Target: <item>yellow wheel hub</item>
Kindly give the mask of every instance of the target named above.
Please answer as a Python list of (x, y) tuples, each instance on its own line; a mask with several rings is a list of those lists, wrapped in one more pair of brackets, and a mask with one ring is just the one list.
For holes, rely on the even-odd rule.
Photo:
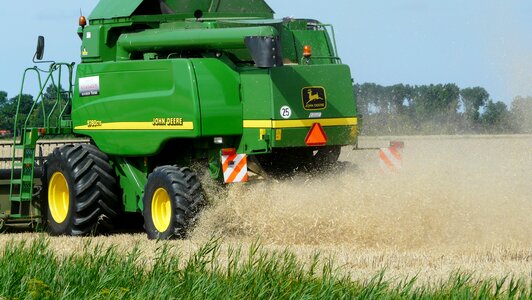
[(51, 215), (55, 222), (59, 224), (64, 222), (68, 216), (70, 200), (69, 197), (69, 191), (68, 184), (64, 176), (61, 172), (57, 172), (53, 174), (50, 180), (48, 190), (48, 204)]
[(152, 218), (155, 228), (161, 233), (166, 231), (170, 227), (172, 213), (171, 208), (171, 203), (170, 198), (167, 191), (163, 188), (158, 188), (153, 195), (151, 208)]

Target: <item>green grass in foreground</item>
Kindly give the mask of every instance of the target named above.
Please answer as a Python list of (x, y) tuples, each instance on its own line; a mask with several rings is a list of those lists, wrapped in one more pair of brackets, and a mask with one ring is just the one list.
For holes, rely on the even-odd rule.
[(146, 259), (137, 248), (126, 254), (121, 254), (115, 248), (89, 247), (82, 253), (76, 253), (65, 257), (56, 255), (49, 247), (45, 237), (32, 242), (10, 242), (4, 249), (0, 249), (0, 299), (189, 299), (409, 299), (531, 299), (530, 286), (522, 280), (507, 279), (480, 281), (475, 281), (467, 274), (456, 274), (448, 281), (436, 287), (415, 287), (415, 279), (406, 280), (399, 284), (392, 284), (383, 280), (383, 273), (366, 282), (353, 282), (346, 276), (338, 276), (331, 260), (321, 260), (318, 254), (309, 264), (303, 264), (289, 251), (271, 253), (264, 250), (257, 244), (251, 245), (248, 255), (243, 256), (238, 249), (230, 249), (222, 264), (215, 262), (221, 257), (219, 243), (215, 241), (207, 243), (196, 252), (184, 260), (176, 255), (169, 255), (168, 247), (162, 242), (154, 261), (145, 264)]

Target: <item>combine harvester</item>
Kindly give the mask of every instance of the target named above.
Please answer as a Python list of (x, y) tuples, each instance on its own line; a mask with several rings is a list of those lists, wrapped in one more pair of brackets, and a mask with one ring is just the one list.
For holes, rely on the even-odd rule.
[[(336, 163), (342, 146), (357, 145), (357, 113), (350, 71), (338, 56), (331, 26), (309, 19), (274, 19), (272, 10), (263, 0), (101, 0), (88, 19), (80, 17), (81, 61), (76, 67), (71, 63), (41, 62), (45, 67), (26, 69), (22, 86), (28, 74), (37, 73), (40, 91), (26, 120), (14, 129), (15, 135), (10, 170), (4, 173), (5, 195), (0, 204), (2, 227), (22, 226), (46, 228), (50, 234), (75, 236), (103, 233), (128, 216), (143, 214), (145, 231), (150, 239), (164, 239), (185, 236), (204, 202), (202, 186), (191, 166), (195, 162), (202, 162), (213, 179), (228, 182), (247, 181), (248, 165), (260, 173), (289, 173), (296, 169), (311, 170)], [(44, 108), (42, 99), (47, 85), (68, 80), (68, 89), (64, 92), (58, 89), (54, 107), (37, 127), (31, 117), (38, 107)], [(44, 158), (35, 154), (39, 138), (58, 139), (65, 136), (74, 136), (85, 139), (86, 143), (64, 142)], [(40, 37), (34, 61), (43, 58), (44, 38)]]

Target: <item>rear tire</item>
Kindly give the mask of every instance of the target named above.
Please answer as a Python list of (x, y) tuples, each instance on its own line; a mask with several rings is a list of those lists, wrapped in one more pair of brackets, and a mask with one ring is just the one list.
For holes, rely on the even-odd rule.
[(194, 224), (198, 214), (204, 203), (204, 198), (202, 186), (196, 174), (187, 167), (164, 166), (156, 168), (149, 176), (145, 189), (143, 201), (144, 207), (143, 211), (145, 228), (149, 239), (159, 239), (163, 240), (175, 238), (185, 238), (189, 230)]
[(42, 213), (46, 219), (47, 229), (50, 234), (55, 236), (59, 235), (80, 236), (106, 232), (112, 228), (113, 220), (117, 217), (120, 206), (118, 194), (118, 188), (113, 169), (108, 162), (108, 157), (94, 146), (83, 144), (81, 145), (67, 145), (56, 149), (49, 155), (45, 164), (45, 170), (43, 178), (44, 193), (47, 197), (43, 204), (44, 211)]

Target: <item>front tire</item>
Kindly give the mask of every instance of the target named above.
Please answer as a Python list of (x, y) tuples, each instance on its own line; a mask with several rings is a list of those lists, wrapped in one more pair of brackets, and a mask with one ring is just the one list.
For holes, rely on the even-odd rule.
[(143, 201), (144, 207), (143, 213), (145, 228), (149, 239), (159, 239), (164, 240), (174, 238), (184, 238), (189, 230), (193, 225), (201, 207), (204, 203), (204, 199), (202, 187), (197, 175), (188, 168), (181, 168), (173, 166), (165, 166), (156, 168), (149, 176), (145, 189)]
[(43, 206), (45, 208), (43, 214), (46, 218), (47, 229), (50, 234), (55, 236), (60, 235), (78, 236), (101, 233), (111, 229), (113, 221), (117, 216), (119, 207), (118, 188), (113, 169), (108, 162), (108, 157), (94, 146), (82, 144), (84, 145), (67, 145), (54, 149), (53, 153), (48, 156), (45, 166), (43, 185), (46, 189), (44, 195), (48, 196)]

